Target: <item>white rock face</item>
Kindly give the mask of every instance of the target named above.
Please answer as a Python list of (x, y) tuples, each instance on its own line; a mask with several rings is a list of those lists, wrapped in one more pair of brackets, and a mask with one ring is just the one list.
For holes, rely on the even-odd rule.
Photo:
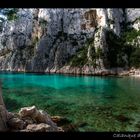
[(105, 9), (101, 8), (103, 9), (97, 9), (97, 14), (98, 18), (97, 16), (98, 26), (101, 27), (108, 28), (113, 30), (117, 35), (119, 35), (121, 31), (120, 24), (121, 23), (124, 21), (123, 12), (123, 10), (119, 8), (120, 9), (116, 8), (111, 8)]
[(126, 11), (127, 15), (126, 13), (127, 19), (127, 21), (131, 23), (131, 26), (137, 30), (139, 30), (140, 28), (140, 9), (138, 8), (128, 8)]
[[(16, 132), (61, 132), (59, 131), (64, 132), (64, 130), (60, 127), (58, 127), (56, 123), (52, 121), (52, 120), (48, 113), (44, 111), (40, 110), (39, 110), (34, 106), (30, 106), (32, 107), (27, 107), (21, 108), (21, 109), (18, 114), (16, 113), (12, 113), (8, 112), (8, 118), (6, 122), (7, 126), (7, 131)], [(3, 130), (1, 129), (0, 129), (1, 132)], [(0, 123), (1, 125), (1, 121)], [(2, 129), (2, 126), (1, 127)]]
[[(138, 20), (140, 13), (140, 9), (128, 9), (124, 10), (120, 8), (102, 8), (98, 9), (92, 8), (88, 9), (74, 9), (59, 8), (55, 9), (20, 9), (18, 13), (19, 18), (15, 21), (5, 23), (2, 31), (0, 37), (0, 69), (3, 70), (24, 71), (39, 72), (54, 72), (58, 71), (67, 65), (71, 57), (76, 54), (79, 49), (87, 46), (89, 40), (93, 40), (95, 49), (102, 48), (103, 50), (107, 50), (106, 35), (106, 30), (112, 30), (116, 35), (120, 36), (122, 29), (122, 24), (125, 22), (132, 22), (133, 27), (138, 30), (140, 25)], [(100, 68), (104, 70), (105, 66), (102, 59), (98, 59), (95, 63), (100, 63)], [(87, 56), (90, 57), (90, 53), (88, 48), (88, 52)]]
[(36, 110), (38, 109), (34, 106), (30, 107), (27, 107), (21, 108), (21, 111), (20, 109), (19, 114), (21, 117), (22, 118), (30, 117), (31, 118), (34, 120), (36, 120), (37, 123), (46, 123), (51, 125), (56, 126), (56, 124), (52, 122), (50, 116), (47, 114), (48, 113), (41, 110)]
[(108, 14), (108, 20), (113, 21), (110, 23), (108, 23), (114, 25), (110, 28), (118, 35), (120, 35), (121, 31), (121, 26), (120, 25), (124, 20), (124, 16), (123, 18), (124, 15), (123, 10), (119, 8), (120, 9), (116, 8), (112, 8), (114, 9), (109, 9), (107, 10)]
[(59, 130), (55, 129), (49, 125), (47, 124), (42, 123), (40, 124), (31, 124), (27, 126), (26, 131), (33, 132), (55, 132)]
[(126, 10), (127, 18), (128, 22), (132, 22), (136, 20), (136, 19), (140, 17), (140, 9), (138, 8), (127, 8)]

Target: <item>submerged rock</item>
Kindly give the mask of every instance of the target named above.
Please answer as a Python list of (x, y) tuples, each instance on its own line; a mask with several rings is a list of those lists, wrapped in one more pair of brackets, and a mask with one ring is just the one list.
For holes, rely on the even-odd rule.
[(58, 116), (52, 116), (51, 118), (53, 122), (55, 122), (58, 126), (67, 125), (65, 124), (70, 124), (72, 122), (70, 120), (64, 117)]
[(140, 131), (140, 122), (139, 122), (134, 126), (137, 127)]
[(116, 119), (121, 122), (128, 122), (133, 119), (130, 119), (132, 118), (127, 117), (124, 115), (120, 115), (116, 116)]
[(88, 123), (84, 122), (82, 123), (81, 124), (80, 122), (79, 127), (84, 127), (88, 125)]
[(137, 110), (138, 109), (136, 105), (129, 105), (124, 107), (123, 108), (123, 109), (130, 110)]
[(107, 95), (103, 97), (106, 97), (104, 98), (110, 99), (114, 99), (116, 97), (109, 95)]
[(74, 124), (68, 124), (70, 125), (66, 125), (62, 126), (62, 129), (66, 132), (73, 132), (78, 131), (78, 126)]

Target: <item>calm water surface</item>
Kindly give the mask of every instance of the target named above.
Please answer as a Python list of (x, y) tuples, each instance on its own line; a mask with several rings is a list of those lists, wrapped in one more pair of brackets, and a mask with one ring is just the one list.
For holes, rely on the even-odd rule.
[(51, 115), (60, 115), (66, 117), (71, 120), (73, 124), (79, 124), (84, 123), (84, 125), (79, 125), (78, 130), (81, 131), (140, 131), (140, 78), (124, 77), (125, 78), (109, 77), (102, 77), (80, 76), (57, 75), (55, 74), (50, 75), (48, 74), (38, 74), (10, 73), (6, 73), (0, 72), (0, 79), (2, 82), (2, 87), (4, 99), (6, 106), (9, 111), (18, 111), (21, 107), (35, 105), (39, 108), (47, 111)]

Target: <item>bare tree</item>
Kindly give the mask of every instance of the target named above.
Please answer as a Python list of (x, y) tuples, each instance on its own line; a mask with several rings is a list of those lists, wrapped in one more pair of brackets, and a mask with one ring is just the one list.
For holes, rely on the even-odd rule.
[(6, 131), (7, 129), (6, 120), (7, 122), (7, 111), (5, 105), (3, 101), (2, 94), (1, 85), (1, 81), (0, 83), (0, 131)]

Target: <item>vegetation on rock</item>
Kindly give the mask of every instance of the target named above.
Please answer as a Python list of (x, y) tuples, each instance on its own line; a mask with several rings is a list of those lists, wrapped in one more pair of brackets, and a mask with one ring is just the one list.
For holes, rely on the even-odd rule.
[(132, 67), (139, 68), (140, 66), (140, 48), (136, 48), (135, 51), (134, 50), (131, 54), (130, 60), (130, 64)]
[[(97, 66), (96, 61), (96, 59), (102, 58), (103, 54), (103, 52), (101, 48), (99, 48), (95, 49), (94, 44), (94, 37), (92, 37), (88, 39), (85, 44), (86, 44), (85, 46), (81, 48), (77, 51), (76, 56), (75, 54), (72, 58), (71, 57), (69, 62), (71, 66), (83, 66), (87, 64), (88, 65), (94, 66), (95, 67)], [(88, 49), (90, 48), (89, 54), (91, 58), (91, 60), (89, 60), (88, 55)]]
[[(126, 65), (129, 66), (134, 66), (138, 67), (139, 59), (139, 48), (133, 45), (128, 43), (128, 42), (132, 42), (135, 39), (140, 35), (140, 31), (138, 31), (132, 28), (130, 30), (130, 28), (125, 31), (124, 31), (120, 37), (116, 35), (113, 31), (107, 31), (106, 34), (106, 40), (108, 45), (108, 49), (107, 58), (110, 63), (110, 67), (122, 67)], [(125, 59), (126, 58), (128, 59)]]
[[(16, 20), (18, 18), (17, 13), (19, 9), (17, 8), (1, 8), (0, 11), (0, 13), (4, 15), (5, 17), (6, 15), (7, 20), (12, 21), (12, 20)], [(2, 19), (4, 19), (3, 17)]]
[(70, 61), (70, 65), (73, 66), (82, 66), (86, 64), (87, 60), (87, 49), (89, 48), (86, 47), (82, 47), (84, 48), (79, 49), (76, 55), (72, 57), (72, 59)]

